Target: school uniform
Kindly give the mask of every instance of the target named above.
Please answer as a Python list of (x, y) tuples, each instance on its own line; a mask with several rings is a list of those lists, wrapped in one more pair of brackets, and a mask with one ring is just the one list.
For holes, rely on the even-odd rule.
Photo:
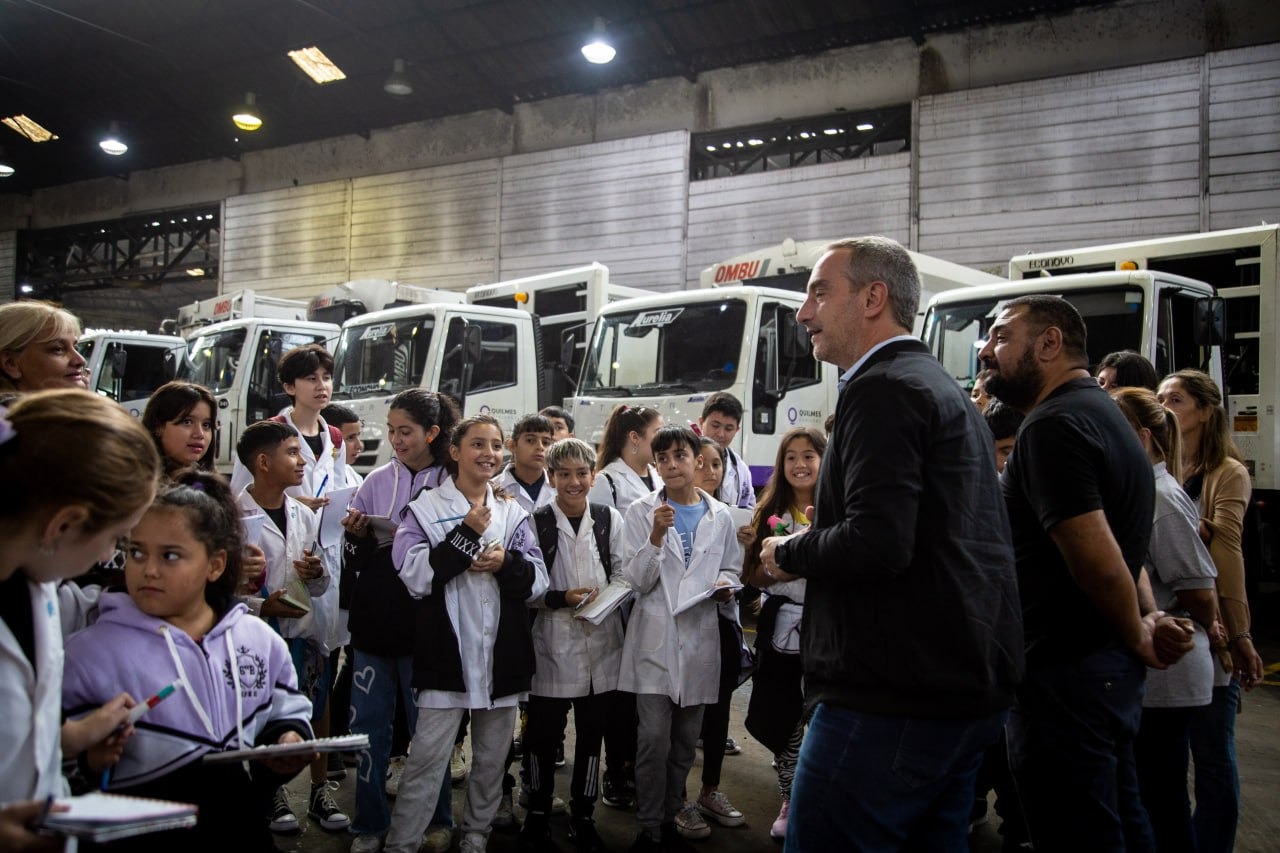
[(109, 791), (195, 803), (201, 807), (197, 829), (125, 841), (126, 849), (170, 849), (176, 844), (207, 850), (233, 844), (239, 849), (274, 850), (265, 815), (272, 791), (286, 779), (271, 772), (261, 763), (204, 765), (205, 754), (275, 742), (289, 730), (310, 739), (311, 703), (300, 693), (285, 641), (236, 602), (199, 642), (164, 620), (143, 613), (125, 592), (109, 592), (102, 595), (99, 621), (68, 641), (61, 705), (70, 718), (87, 713), (124, 690), (141, 702), (176, 680), (182, 685), (140, 720), (110, 778)]
[[(34, 657), (29, 658), (13, 629), (6, 621), (0, 620), (0, 729), (4, 733), (5, 748), (0, 751), (0, 803), (69, 795), (69, 790), (61, 770), (60, 733), (64, 650), (57, 589), (55, 583), (37, 583), (14, 578), (5, 584), (24, 584), (30, 600), (31, 629), (29, 636)], [(10, 585), (6, 592), (17, 588)]]
[(532, 498), (515, 475), (514, 465), (508, 465), (492, 482), (493, 488), (504, 493), (527, 512), (531, 513), (539, 508), (552, 504), (555, 500), (556, 492), (545, 472), (542, 476), (542, 484), (536, 499)]
[[(575, 610), (565, 603), (565, 593), (570, 589), (591, 588), (603, 590), (614, 576), (619, 580), (623, 549), (623, 518), (613, 507), (601, 507), (609, 516), (608, 543), (598, 543), (590, 509), (579, 519), (577, 529), (556, 502), (542, 512), (551, 512), (555, 522), (556, 552), (548, 568), (549, 590), (535, 602), (537, 613), (532, 630), (537, 665), (529, 696), (524, 741), (531, 811), (549, 815), (554, 791), (555, 753), (564, 733), (569, 707), (573, 707), (576, 739), (571, 786), (571, 807), (574, 818), (591, 818), (599, 791), (599, 763), (605, 718), (617, 686), (624, 634), (621, 611), (615, 610), (599, 626), (575, 618)], [(608, 555), (610, 566), (603, 565), (602, 549)]]
[(687, 566), (680, 535), (674, 526), (668, 530), (660, 547), (650, 544), (654, 509), (665, 499), (665, 489), (635, 501), (625, 515), (623, 579), (636, 591), (638, 597), (626, 631), (618, 689), (637, 694), (638, 720), (636, 775), (638, 798), (637, 819), (642, 829), (654, 831), (673, 820), (683, 804), (682, 788), (692, 762), (704, 706), (717, 702), (720, 673), (720, 643), (716, 603), (709, 599), (675, 616), (678, 604), (722, 581), (734, 583), (738, 579), (736, 527), (727, 508), (702, 490), (696, 492), (707, 507), (696, 527)]
[(633, 502), (653, 492), (663, 484), (652, 464), (647, 467), (650, 484), (646, 484), (643, 478), (632, 470), (621, 458), (614, 460), (600, 470), (588, 495), (588, 500), (592, 503), (606, 504), (613, 507), (624, 514)]
[(501, 541), (508, 554), (502, 568), (493, 574), (467, 570), (479, 552), (481, 537), (461, 522), (472, 506), (451, 480), (413, 499), (395, 536), (392, 557), (402, 581), (418, 601), (412, 680), (420, 713), (403, 774), (384, 851), (416, 852), (430, 817), (427, 805), (436, 799), (464, 710), (470, 710), (473, 757), (462, 829), (468, 835), (487, 836), (501, 796), (501, 779), (515, 722), (517, 703), (527, 697), (535, 665), (527, 605), (547, 591), (547, 574), (526, 512), (515, 501), (494, 499), (492, 487), (486, 487), (485, 504), (491, 508), (491, 521), (482, 538)]
[[(336, 427), (330, 428), (323, 418), (319, 418), (319, 436), (321, 440), (321, 452), (316, 454), (292, 419), (292, 406), (276, 418), (298, 432), (301, 456), (307, 462), (302, 484), (286, 489), (286, 494), (296, 497), (321, 497), (334, 489), (342, 487), (346, 482), (345, 448), (341, 441), (334, 442), (333, 432), (338, 432)], [(236, 456), (234, 460), (231, 482), (233, 492), (238, 493), (253, 481), (253, 475)]]

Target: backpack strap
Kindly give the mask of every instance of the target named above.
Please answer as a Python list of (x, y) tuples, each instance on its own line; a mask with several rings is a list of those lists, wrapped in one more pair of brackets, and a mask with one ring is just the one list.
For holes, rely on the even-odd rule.
[(606, 471), (601, 471), (601, 475), (605, 478), (610, 488), (612, 495), (614, 508), (616, 508), (618, 499), (618, 494), (616, 484), (612, 476)]
[(608, 506), (600, 504), (591, 503), (588, 508), (592, 523), (593, 537), (607, 580), (611, 580), (613, 571), (611, 560), (610, 545), (612, 514)]
[(553, 565), (558, 548), (558, 535), (554, 511), (550, 503), (537, 509), (532, 513), (538, 545), (542, 553), (544, 565), (549, 569)]

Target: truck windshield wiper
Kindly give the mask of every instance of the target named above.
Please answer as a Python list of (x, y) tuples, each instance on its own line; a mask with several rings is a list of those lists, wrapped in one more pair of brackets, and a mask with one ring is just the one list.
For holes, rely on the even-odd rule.
[(634, 395), (631, 389), (624, 386), (601, 386), (596, 388), (584, 389), (582, 393), (605, 396), (630, 397)]
[(689, 393), (697, 393), (698, 389), (686, 383), (652, 383), (640, 386), (637, 386), (636, 390), (642, 392), (658, 391), (658, 390), (674, 392)]

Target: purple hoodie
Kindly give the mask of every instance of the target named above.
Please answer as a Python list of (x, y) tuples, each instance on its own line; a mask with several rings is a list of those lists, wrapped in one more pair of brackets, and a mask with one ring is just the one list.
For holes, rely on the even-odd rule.
[(69, 717), (81, 716), (126, 690), (137, 702), (143, 702), (171, 683), (181, 680), (182, 686), (142, 717), (112, 775), (111, 789), (131, 787), (155, 780), (200, 759), (206, 753), (276, 741), (285, 731), (294, 731), (311, 738), (311, 703), (298, 691), (296, 676), (285, 640), (236, 602), (199, 643), (166, 621), (143, 613), (125, 592), (112, 592), (101, 595), (99, 621), (67, 640), (63, 681), (63, 711)]

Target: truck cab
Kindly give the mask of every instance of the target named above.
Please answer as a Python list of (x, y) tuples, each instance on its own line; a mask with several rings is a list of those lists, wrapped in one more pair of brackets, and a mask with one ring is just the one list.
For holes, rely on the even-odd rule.
[(234, 463), (235, 443), (244, 427), (277, 414), (291, 404), (277, 377), (277, 366), (282, 354), (296, 347), (309, 344), (320, 344), (330, 349), (339, 332), (337, 325), (298, 320), (248, 318), (217, 323), (199, 328), (189, 341), (181, 377), (206, 387), (213, 393), (218, 405), (215, 460), (219, 471), (229, 474)]
[(395, 394), (410, 387), (436, 390), (454, 397), (464, 415), (490, 414), (498, 419), (507, 433), (521, 416), (539, 410), (544, 404), (538, 365), (542, 363), (541, 344), (534, 317), (522, 311), (456, 303), (425, 303), (375, 311), (350, 318), (343, 324), (335, 351), (334, 401), (353, 408), (363, 422), (364, 449), (355, 466), (363, 473), (389, 461), (392, 453), (385, 434), (387, 408)]
[(618, 404), (656, 408), (668, 423), (685, 425), (699, 418), (706, 398), (713, 392), (728, 391), (744, 403), (744, 421), (732, 447), (750, 464), (755, 485), (762, 485), (771, 473), (779, 436), (793, 425), (821, 428), (828, 413), (834, 410), (836, 367), (814, 360), (806, 331), (794, 321), (805, 295), (789, 290), (738, 285), (660, 294), (616, 302), (603, 309), (595, 324), (576, 394), (565, 403), (576, 420), (576, 434), (588, 442), (598, 443), (609, 415)]
[(184, 360), (187, 342), (180, 337), (139, 332), (91, 330), (77, 341), (76, 348), (86, 361), (89, 390), (116, 401), (135, 417), (140, 418), (151, 395), (158, 387), (175, 378)]

